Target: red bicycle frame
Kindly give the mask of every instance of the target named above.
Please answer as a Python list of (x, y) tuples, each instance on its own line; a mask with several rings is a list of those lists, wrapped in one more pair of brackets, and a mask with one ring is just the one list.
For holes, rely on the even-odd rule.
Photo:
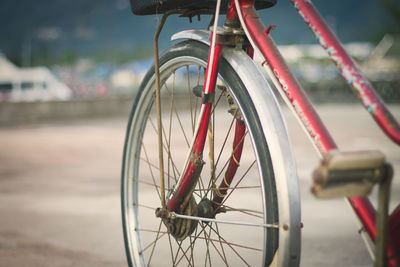
[[(251, 36), (264, 57), (283, 90), (286, 97), (294, 109), (321, 154), (337, 148), (336, 144), (312, 106), (300, 84), (290, 71), (288, 67), (273, 41), (269, 36), (254, 7), (254, 0), (242, 0), (240, 6), (244, 20)], [(395, 143), (400, 144), (400, 127), (372, 86), (364, 76), (351, 58), (346, 52), (338, 40), (313, 5), (310, 0), (291, 0), (300, 15), (313, 32), (321, 45), (327, 52), (348, 84), (352, 87), (364, 106), (381, 128)], [(368, 198), (354, 197), (349, 199), (350, 204), (372, 240), (375, 241), (376, 235), (376, 228), (375, 223), (376, 211)], [(398, 262), (394, 255), (399, 255), (400, 239), (391, 238), (388, 247), (389, 266), (397, 266)], [(390, 223), (396, 224), (400, 221), (399, 206), (390, 217)], [(389, 227), (389, 237), (399, 236), (400, 228)], [(229, 16), (235, 16), (232, 12)]]
[[(197, 181), (196, 176), (198, 176), (203, 164), (202, 161), (202, 156), (206, 139), (212, 108), (212, 103), (205, 103), (203, 100), (202, 107), (204, 104), (204, 111), (201, 118), (198, 133), (187, 164), (183, 173), (183, 175), (177, 189), (168, 202), (167, 209), (170, 211), (176, 211), (183, 202), (186, 196), (191, 195), (193, 187)], [(214, 92), (216, 84), (218, 72), (218, 67), (222, 51), (222, 45), (215, 45), (215, 56), (213, 62), (211, 62), (210, 57), (207, 65), (206, 76), (211, 72), (209, 89), (208, 93), (211, 94)], [(204, 93), (206, 89), (204, 84)]]
[[(240, 8), (247, 28), (252, 39), (265, 58), (265, 62), (270, 67), (286, 98), (294, 110), (319, 151), (322, 155), (333, 149), (338, 149), (333, 139), (316, 112), (298, 81), (293, 75), (262, 22), (261, 22), (254, 6), (255, 0), (240, 0)], [(400, 145), (400, 127), (372, 86), (364, 76), (351, 58), (346, 52), (338, 40), (313, 5), (310, 0), (291, 0), (300, 15), (313, 32), (321, 45), (327, 52), (346, 81), (353, 89), (364, 106), (384, 132), (396, 143)], [(207, 133), (211, 106), (206, 108), (192, 152), (192, 156), (185, 170), (182, 181), (168, 203), (168, 211), (176, 211), (184, 198), (191, 190), (194, 177), (198, 167), (198, 156), (202, 154)], [(376, 240), (376, 227), (375, 223), (376, 211), (367, 197), (353, 197), (348, 199), (353, 209), (372, 241)], [(389, 266), (398, 266), (400, 262), (398, 258), (400, 253), (400, 237), (400, 227), (394, 227), (400, 224), (400, 204), (391, 215), (389, 219), (389, 241), (388, 248)], [(214, 203), (220, 204), (235, 173), (241, 153), (240, 149), (233, 154), (226, 174), (227, 178), (218, 189), (220, 196), (213, 199)], [(207, 72), (211, 71), (210, 93), (214, 91), (220, 57), (223, 43), (216, 43), (216, 55), (213, 62), (208, 61)], [(245, 131), (238, 126), (235, 136), (234, 147), (240, 146)], [(230, 0), (227, 13), (227, 18), (237, 18), (234, 0)]]

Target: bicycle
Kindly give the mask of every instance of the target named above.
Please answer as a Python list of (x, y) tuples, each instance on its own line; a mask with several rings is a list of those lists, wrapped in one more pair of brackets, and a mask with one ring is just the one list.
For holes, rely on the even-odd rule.
[[(390, 165), (379, 152), (344, 153), (339, 151), (334, 141), (310, 103), (301, 86), (290, 71), (269, 34), (271, 27), (266, 28), (259, 19), (256, 9), (272, 7), (276, 0), (232, 0), (218, 1), (180, 1), (148, 2), (131, 0), (133, 11), (142, 14), (164, 13), (154, 40), (155, 65), (146, 73), (134, 103), (128, 124), (124, 150), (121, 185), (122, 218), (127, 259), (129, 266), (163, 265), (248, 266), (298, 266), (300, 262), (301, 218), (297, 173), (285, 124), (276, 98), (267, 81), (253, 61), (254, 51), (259, 50), (263, 56), (263, 66), (272, 82), (303, 126), (323, 160), (314, 173), (313, 193), (319, 197), (346, 197), (371, 240), (376, 242), (376, 266), (395, 266), (399, 265), (400, 229), (388, 228), (387, 201), (392, 173)], [(400, 144), (400, 127), (321, 17), (309, 0), (291, 0), (297, 10), (337, 66), (342, 75), (358, 96), (363, 104), (382, 129), (395, 143)], [(214, 14), (212, 30), (190, 30), (174, 34), (171, 40), (183, 40), (158, 56), (158, 36), (166, 19), (170, 14), (180, 14), (189, 18), (203, 14)], [(375, 184), (380, 184), (379, 216), (366, 196)], [(389, 218), (392, 223), (400, 222), (400, 204)], [(224, 27), (218, 27), (219, 12), (226, 14)], [(149, 154), (150, 150), (158, 150), (158, 155)], [(387, 230), (392, 238), (388, 239)]]

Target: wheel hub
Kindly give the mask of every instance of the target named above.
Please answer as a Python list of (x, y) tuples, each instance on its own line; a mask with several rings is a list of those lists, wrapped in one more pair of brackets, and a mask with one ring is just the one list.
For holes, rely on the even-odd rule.
[[(185, 238), (193, 233), (197, 226), (198, 222), (197, 220), (184, 219), (180, 218), (171, 218), (168, 211), (157, 207), (156, 213), (156, 217), (160, 217), (167, 228), (169, 233), (177, 240), (180, 241), (184, 240)], [(177, 213), (190, 216), (198, 216), (198, 210), (196, 202), (193, 196), (192, 196), (186, 207), (181, 211)]]

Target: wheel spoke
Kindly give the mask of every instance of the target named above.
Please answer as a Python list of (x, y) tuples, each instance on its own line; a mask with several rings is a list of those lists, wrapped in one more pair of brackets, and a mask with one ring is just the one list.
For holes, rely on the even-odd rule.
[(174, 267), (175, 266), (176, 266), (175, 260), (173, 254), (174, 256), (172, 245), (171, 236), (168, 232), (168, 240), (170, 249), (171, 259)]
[[(195, 266), (194, 259), (194, 246), (190, 246), (190, 253), (191, 265), (194, 266)], [(191, 244), (192, 242), (192, 237), (189, 237), (189, 240)]]
[[(190, 145), (185, 131), (181, 120), (179, 115), (176, 109), (175, 105), (173, 105), (174, 112), (177, 119), (179, 123), (180, 127), (185, 139), (187, 146), (189, 147)], [(167, 85), (165, 83), (164, 86), (169, 97), (171, 98), (171, 95)]]
[[(167, 234), (165, 233), (163, 233), (160, 235), (157, 234), (157, 238), (150, 243), (146, 246), (145, 247), (142, 251), (139, 252), (140, 254), (143, 253), (154, 245), (154, 243), (155, 243)], [(154, 232), (158, 233), (157, 231)]]
[(213, 228), (210, 224), (210, 229), (214, 231), (217, 235), (219, 240), (219, 242), (222, 252), (224, 260), (224, 262), (226, 262), (228, 266), (229, 266), (225, 252), (223, 245), (223, 242), (220, 242), (224, 239), (220, 236), (219, 231), (218, 224), (215, 224), (216, 230), (217, 231), (213, 230)]
[(254, 223), (253, 222), (239, 221), (224, 220), (214, 219), (202, 217), (193, 216), (171, 213), (173, 217), (177, 218), (195, 220), (205, 222), (211, 222), (225, 224), (229, 224), (233, 225), (254, 227), (267, 228), (279, 228), (279, 225), (277, 224)]
[(151, 260), (153, 256), (154, 251), (157, 244), (159, 233), (160, 235), (160, 230), (162, 225), (162, 221), (160, 220), (158, 231), (155, 242), (154, 243), (152, 247), (152, 248), (148, 261), (147, 265), (150, 266)]
[(157, 192), (159, 199), (161, 199), (161, 196), (159, 191), (157, 187), (155, 186), (156, 184), (155, 178), (153, 173), (152, 170), (148, 156), (146, 148), (142, 140), (142, 147), (145, 154), (146, 160), (148, 163), (148, 167), (151, 174), (151, 178), (152, 176), (153, 183)]
[[(163, 134), (165, 141), (166, 144), (167, 142), (167, 145), (164, 145), (164, 149), (166, 150), (168, 157), (168, 163), (171, 163), (172, 167), (173, 167), (174, 177), (173, 176), (175, 183), (177, 180), (177, 179), (175, 175), (177, 172), (179, 175), (179, 172), (176, 166), (172, 157), (170, 146), (170, 144), (167, 139), (167, 135), (166, 137), (165, 132), (163, 128)], [(169, 176), (167, 177), (170, 177), (169, 173), (168, 174)], [(168, 187), (170, 187), (169, 185)]]
[(192, 134), (194, 131), (194, 124), (193, 111), (192, 94), (190, 83), (189, 70), (189, 65), (186, 65), (187, 76), (188, 90), (188, 95), (190, 107), (190, 113), (192, 129)]
[[(220, 241), (222, 247), (222, 244), (226, 244), (243, 262), (245, 264), (248, 266), (250, 266), (246, 260), (239, 254), (235, 248), (234, 248), (232, 243), (228, 242), (219, 234), (218, 225), (217, 223), (216, 225), (217, 231), (212, 227), (210, 227), (211, 230), (215, 232), (215, 233), (218, 237)], [(242, 248), (253, 249), (255, 248), (252, 248), (244, 246), (240, 246)], [(259, 251), (261, 251), (260, 249)]]
[[(206, 249), (205, 265), (205, 267), (208, 259), (209, 266), (212, 266), (210, 251), (210, 246), (209, 248), (210, 242), (208, 239), (205, 239)], [(206, 237), (205, 228), (201, 227), (204, 229), (203, 234), (204, 232), (204, 237)]]
[[(233, 149), (231, 155), (233, 155), (239, 147), (244, 141), (245, 138), (247, 134), (247, 130), (245, 133), (238, 144), (236, 144), (236, 145)], [(224, 170), (229, 163), (231, 159), (231, 157), (229, 157), (225, 162), (224, 166), (223, 167), (219, 173), (216, 178), (217, 179), (221, 176)], [(222, 152), (221, 150), (220, 155)], [(232, 124), (231, 125), (232, 127)], [(217, 163), (218, 165), (218, 162)]]
[[(197, 115), (198, 105), (199, 107), (198, 102), (198, 97), (196, 97), (195, 105), (195, 109), (193, 110), (195, 110), (194, 117), (192, 125), (192, 131), (194, 134), (195, 130), (195, 124), (197, 120)], [(202, 68), (201, 66), (197, 67), (199, 68), (197, 82), (197, 86), (201, 85), (200, 84), (201, 70), (203, 70), (203, 78), (205, 75), (205, 68)]]
[(182, 241), (177, 241), (175, 242), (179, 245), (178, 246), (177, 252), (175, 258), (175, 263), (177, 258), (178, 258), (179, 252), (180, 250), (182, 253), (182, 255), (180, 259), (177, 263), (178, 265), (180, 261), (184, 258), (186, 259), (189, 265), (189, 267), (191, 262), (187, 255), (187, 252), (190, 247), (191, 249), (191, 245), (186, 251), (183, 250), (182, 245)]
[[(208, 235), (206, 231), (204, 231), (205, 237), (207, 243), (212, 245), (214, 248), (214, 249), (220, 257), (223, 262), (224, 262), (226, 266), (229, 266), (227, 262), (225, 257), (221, 253), (217, 247), (214, 242), (219, 242), (219, 240), (214, 239), (210, 238), (211, 234), (211, 226), (209, 226), (210, 229)], [(200, 226), (205, 228), (201, 222), (200, 225)], [(211, 262), (211, 257), (209, 254), (209, 258)], [(210, 251), (209, 249), (208, 247), (208, 251)], [(211, 266), (211, 263), (210, 264)]]
[(225, 147), (227, 141), (232, 129), (235, 119), (233, 118), (228, 129), (226, 134), (225, 137), (223, 144), (218, 155), (217, 162), (216, 160), (215, 168), (216, 168), (218, 164), (221, 157), (223, 151)]
[[(172, 96), (170, 108), (169, 119), (169, 128), (167, 144), (168, 156), (168, 160), (167, 169), (168, 177), (170, 177), (170, 170), (172, 159), (171, 155), (171, 151), (170, 147), (171, 141), (172, 121), (172, 116), (174, 103), (174, 99), (175, 81), (175, 73), (174, 71), (173, 76)], [(170, 188), (171, 188), (170, 178), (169, 180), (168, 178), (168, 183), (167, 187)]]
[[(260, 123), (257, 119), (257, 112), (242, 83), (226, 66), (218, 76), (217, 86), (211, 108), (208, 128), (206, 133), (206, 144), (201, 154), (205, 163), (201, 173), (196, 173), (196, 183), (190, 184), (193, 194), (181, 196), (179, 191), (174, 197), (182, 197), (186, 201), (191, 198), (197, 203), (196, 216), (187, 216), (189, 209), (180, 206), (178, 211), (165, 213), (171, 216), (159, 218), (154, 213), (157, 208), (164, 207), (161, 203), (161, 191), (165, 192), (165, 201), (172, 197), (172, 191), (181, 175), (181, 168), (185, 166), (186, 155), (191, 144), (197, 121), (200, 115), (200, 107), (203, 98), (193, 91), (204, 84), (205, 74), (204, 61), (197, 60), (199, 50), (184, 57), (174, 55), (161, 60), (160, 73), (162, 122), (156, 121), (157, 115), (153, 75), (147, 75), (138, 95), (131, 118), (124, 161), (127, 169), (123, 173), (124, 229), (127, 251), (132, 263), (142, 263), (152, 266), (170, 265), (175, 266), (241, 266), (266, 265), (261, 259), (272, 254), (266, 248), (277, 248), (263, 233), (278, 233), (279, 223), (273, 224), (275, 213), (270, 218), (270, 213), (277, 205), (272, 198), (276, 193), (260, 174), (273, 175), (270, 163), (268, 148), (264, 145), (263, 136), (259, 133)], [(164, 153), (163, 160), (164, 170), (160, 171), (160, 163), (157, 157), (156, 142), (157, 137), (161, 138), (160, 150)], [(187, 232), (191, 224), (188, 220), (197, 220), (194, 231), (178, 239), (173, 232)], [(246, 118), (245, 125), (234, 126), (240, 119), (231, 110), (239, 112)], [(165, 180), (163, 189), (158, 176), (163, 176)], [(179, 54), (187, 47), (183, 47), (172, 52)], [(225, 194), (224, 198), (216, 196), (216, 192)], [(265, 148), (268, 153), (256, 153)], [(206, 197), (208, 202), (199, 203)], [(223, 178), (229, 182), (224, 185)], [(129, 242), (141, 242), (136, 245)], [(181, 181), (191, 183), (195, 181)], [(181, 99), (187, 102), (182, 104)]]
[[(218, 188), (221, 190), (225, 190), (236, 189), (234, 190), (241, 189), (258, 189), (262, 187), (260, 186), (256, 185), (258, 186), (245, 186), (229, 187), (222, 187)], [(215, 188), (206, 188), (202, 189), (198, 188), (193, 190), (195, 191), (193, 192), (200, 191), (215, 191), (219, 189)]]
[[(189, 236), (192, 238), (188, 248), (182, 253), (187, 253), (187, 252), (190, 248), (190, 247), (194, 246), (195, 243), (197, 239), (203, 239), (205, 238), (200, 238), (200, 236), (204, 231), (204, 229), (200, 229), (202, 230), (198, 233), (197, 234), (197, 229), (195, 235), (193, 236)], [(183, 257), (184, 256), (182, 256), (177, 263), (178, 264), (179, 264)]]
[(154, 210), (157, 208), (155, 207), (151, 207), (147, 205), (141, 204), (134, 202), (133, 201), (132, 205), (135, 206), (141, 207), (155, 211)]
[(169, 233), (166, 231), (161, 231), (149, 229), (143, 228), (138, 228), (134, 230), (142, 232), (154, 233), (167, 234)]
[[(159, 167), (155, 165), (147, 160), (141, 157), (140, 156), (140, 160), (149, 164), (150, 167), (156, 170), (159, 170)], [(171, 176), (170, 176), (167, 178), (176, 178)], [(164, 174), (164, 175), (168, 175), (165, 171)], [(155, 186), (159, 187), (156, 183)], [(135, 179), (134, 179), (134, 181), (139, 181)]]
[[(229, 244), (230, 246), (242, 248), (249, 250), (255, 251), (262, 252), (262, 249), (257, 248), (243, 245), (235, 243), (224, 241), (223, 240), (221, 241), (216, 239), (208, 238), (207, 239), (211, 240), (215, 242), (221, 242), (228, 245)], [(200, 239), (204, 239), (206, 238), (199, 237), (197, 238)]]
[(214, 157), (215, 159), (214, 148), (214, 144), (215, 146), (214, 139), (214, 134), (215, 130), (214, 126), (215, 122), (215, 118), (213, 115), (213, 123), (211, 126), (211, 122), (208, 130), (209, 146), (209, 150), (210, 170), (210, 180), (212, 187), (215, 187), (215, 182), (216, 178), (215, 177), (216, 167)]
[[(229, 163), (231, 159), (230, 156), (220, 171), (218, 175), (213, 182), (211, 178), (208, 186), (208, 190), (206, 193), (203, 198), (205, 198), (208, 194), (211, 191), (215, 191), (225, 189), (223, 188), (216, 188), (216, 182), (225, 170)], [(232, 155), (233, 155), (240, 145), (244, 140), (244, 139), (247, 134), (247, 131), (243, 136), (240, 141), (233, 150), (231, 154)], [(222, 146), (225, 146), (227, 138), (227, 135), (224, 141), (224, 145)], [(221, 154), (223, 149), (221, 149), (219, 156), (219, 158)], [(235, 188), (232, 189), (236, 189), (236, 186)], [(232, 124), (231, 125), (232, 127)], [(229, 133), (228, 134), (229, 136)]]
[[(230, 131), (231, 131), (234, 120), (232, 120), (231, 124), (225, 137), (223, 144), (221, 148), (218, 156), (217, 161), (213, 166), (212, 168), (216, 170), (219, 160), (222, 154), (222, 152), (226, 144)], [(212, 183), (216, 181), (211, 178), (209, 181), (208, 186), (209, 189), (214, 188), (214, 183)], [(208, 190), (203, 197), (203, 199), (207, 197), (210, 190)], [(225, 167), (224, 165), (224, 167), (223, 170)]]
[(231, 211), (238, 212), (251, 216), (256, 217), (262, 219), (263, 219), (263, 217), (256, 214), (263, 214), (263, 212), (249, 209), (236, 208), (230, 207), (226, 205), (221, 205), (221, 207), (223, 207), (226, 212), (227, 212)]
[[(165, 151), (171, 159), (172, 164), (174, 168), (173, 171), (179, 174), (179, 172), (175, 164), (172, 159), (172, 154), (171, 156), (170, 150), (167, 146), (165, 143), (166, 143), (168, 143), (167, 140), (164, 128), (162, 123), (162, 127), (163, 137), (165, 141), (166, 142), (164, 143), (163, 141), (163, 147)], [(158, 134), (158, 132), (152, 119), (149, 115), (147, 118), (156, 134)], [(176, 181), (176, 174), (174, 178)], [(164, 174), (166, 173), (165, 171)]]
[(246, 171), (242, 176), (237, 182), (234, 187), (228, 194), (229, 195), (225, 196), (221, 204), (222, 205), (223, 205), (236, 189), (239, 184), (241, 183), (244, 178), (249, 172), (256, 162), (255, 159), (251, 165), (250, 165)]

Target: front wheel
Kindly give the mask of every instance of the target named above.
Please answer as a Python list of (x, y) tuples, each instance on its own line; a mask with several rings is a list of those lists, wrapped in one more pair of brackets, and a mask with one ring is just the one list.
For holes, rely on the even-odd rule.
[[(255, 107), (240, 78), (228, 62), (221, 58), (216, 92), (212, 99), (213, 105), (206, 146), (203, 155), (204, 165), (190, 202), (194, 209), (198, 208), (200, 201), (207, 199), (212, 205), (216, 195), (221, 194), (216, 188), (226, 180), (228, 166), (234, 152), (235, 125), (239, 124), (244, 125), (245, 129), (241, 143), (243, 147), (240, 160), (235, 159), (239, 165), (232, 180), (226, 188), (225, 196), (218, 206), (218, 212), (214, 212), (211, 222), (200, 221), (191, 225), (191, 231), (182, 238), (177, 238), (155, 214), (156, 208), (161, 208), (156, 116), (154, 67), (149, 70), (142, 83), (134, 103), (128, 124), (124, 150), (121, 186), (121, 198), (124, 238), (128, 265), (134, 266), (269, 266), (273, 261), (278, 251), (279, 239), (279, 214), (277, 192), (274, 173), (269, 151)], [(201, 99), (198, 89), (203, 87), (208, 51), (208, 46), (195, 41), (187, 41), (178, 44), (167, 50), (160, 58), (160, 74), (162, 118), (162, 134), (164, 154), (165, 189), (167, 197), (179, 178), (183, 167), (198, 115)]]

